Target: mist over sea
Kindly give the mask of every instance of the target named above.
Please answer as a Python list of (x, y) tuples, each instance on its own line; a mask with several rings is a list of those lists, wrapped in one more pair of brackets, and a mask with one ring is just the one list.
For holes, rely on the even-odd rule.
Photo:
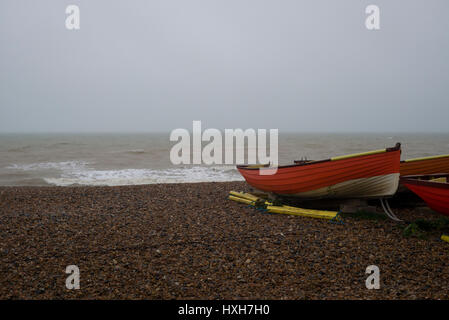
[[(170, 149), (177, 142), (170, 142), (168, 134), (0, 134), (0, 186), (28, 186), (51, 185), (61, 186), (78, 185), (128, 185), (162, 183), (210, 182), (243, 180), (234, 166), (218, 165), (173, 165), (170, 161)], [(291, 164), (295, 160), (304, 158), (317, 160), (350, 153), (361, 152), (393, 146), (397, 141), (402, 143), (402, 159), (441, 154), (449, 154), (449, 134), (299, 134), (287, 134), (280, 132), (279, 139), (279, 164)]]

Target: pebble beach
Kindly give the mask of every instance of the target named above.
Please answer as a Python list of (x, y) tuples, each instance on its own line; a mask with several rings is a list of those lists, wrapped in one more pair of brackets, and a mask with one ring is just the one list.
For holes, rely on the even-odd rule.
[[(403, 224), (391, 220), (363, 219), (344, 215), (344, 225), (334, 224), (326, 220), (276, 214), (263, 213), (247, 206), (226, 199), (229, 190), (250, 191), (244, 182), (157, 184), (152, 185), (105, 187), (0, 187), (0, 299), (449, 299), (449, 244), (440, 240), (436, 233), (425, 239), (403, 236)], [(365, 285), (366, 269), (371, 264), (380, 268), (381, 286), (379, 290), (368, 290)], [(65, 272), (67, 265), (77, 265), (80, 271), (80, 290), (68, 290), (65, 285), (67, 276)], [(401, 219), (438, 218), (436, 214), (423, 209), (395, 209)]]

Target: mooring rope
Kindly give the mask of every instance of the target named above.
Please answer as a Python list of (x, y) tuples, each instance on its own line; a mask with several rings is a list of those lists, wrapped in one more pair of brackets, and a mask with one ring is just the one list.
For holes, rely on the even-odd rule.
[(403, 221), (397, 217), (392, 211), (390, 206), (389, 205), (388, 200), (384, 198), (380, 198), (381, 205), (384, 211), (389, 218), (395, 221)]

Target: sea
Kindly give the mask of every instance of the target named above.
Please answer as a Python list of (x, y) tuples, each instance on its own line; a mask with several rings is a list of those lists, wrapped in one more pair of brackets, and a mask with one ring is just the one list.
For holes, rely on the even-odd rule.
[[(170, 160), (170, 150), (176, 142), (170, 142), (169, 134), (155, 133), (127, 134), (110, 133), (106, 134), (0, 134), (0, 186), (109, 186), (172, 183), (239, 181), (243, 180), (234, 165), (173, 165)], [(402, 142), (402, 159), (442, 154), (449, 154), (449, 134), (377, 134), (287, 133), (280, 132), (278, 142), (280, 164), (292, 164), (294, 160), (302, 159), (317, 160), (345, 154), (355, 153), (395, 146), (396, 142)]]

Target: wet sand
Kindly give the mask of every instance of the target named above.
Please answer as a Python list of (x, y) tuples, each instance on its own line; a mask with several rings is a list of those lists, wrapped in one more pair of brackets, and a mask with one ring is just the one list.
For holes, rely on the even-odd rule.
[[(390, 220), (367, 220), (344, 216), (344, 225), (333, 224), (326, 220), (262, 213), (239, 203), (225, 200), (229, 190), (248, 190), (245, 182), (225, 183), (171, 184), (113, 187), (0, 187), (0, 299), (7, 299), (425, 299), (449, 299), (449, 244), (440, 240), (437, 234), (425, 239), (403, 237), (401, 224)], [(378, 291), (365, 288), (366, 268), (369, 264), (380, 267), (381, 287)], [(66, 276), (65, 270), (67, 265), (77, 265), (80, 270), (80, 290), (68, 290), (65, 286)], [(398, 214), (399, 218), (412, 219), (422, 217), (432, 219), (438, 216), (427, 211), (403, 209)]]

